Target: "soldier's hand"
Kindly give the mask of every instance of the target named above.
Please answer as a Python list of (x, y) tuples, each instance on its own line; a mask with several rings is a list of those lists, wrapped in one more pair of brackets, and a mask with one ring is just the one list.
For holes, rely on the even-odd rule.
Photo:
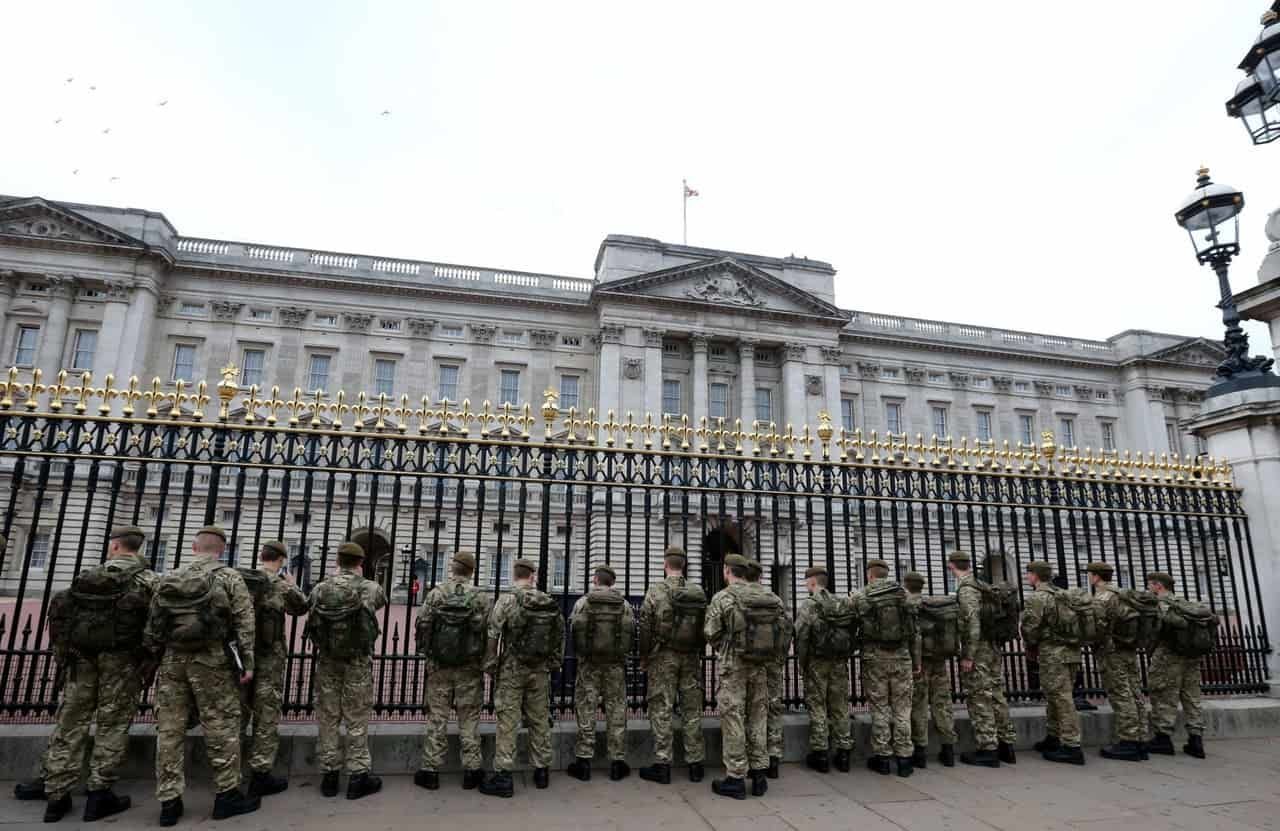
[(974, 665), (974, 661), (971, 659), (962, 659), (960, 663), (961, 670), (965, 672), (972, 672)]
[(296, 586), (296, 580), (292, 572), (285, 571), (283, 575), (283, 578), (286, 583), (292, 586)]
[(253, 671), (245, 671), (240, 677), (240, 685), (248, 685), (253, 679), (254, 675)]

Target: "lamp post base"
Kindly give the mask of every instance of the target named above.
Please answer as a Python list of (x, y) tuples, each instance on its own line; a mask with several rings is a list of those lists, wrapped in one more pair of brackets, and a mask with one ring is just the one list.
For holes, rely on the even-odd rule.
[(1205, 393), (1206, 397), (1213, 397), (1251, 389), (1271, 387), (1280, 387), (1280, 377), (1270, 372), (1258, 371), (1254, 370), (1236, 374), (1228, 378), (1222, 378), (1208, 388)]

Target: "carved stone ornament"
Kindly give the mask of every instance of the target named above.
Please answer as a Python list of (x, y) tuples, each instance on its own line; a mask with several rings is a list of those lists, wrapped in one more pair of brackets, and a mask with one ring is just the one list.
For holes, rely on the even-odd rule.
[(108, 302), (128, 302), (133, 288), (131, 284), (125, 281), (117, 280), (108, 280), (103, 283), (101, 290)]
[(344, 313), (343, 318), (344, 324), (348, 330), (355, 332), (368, 332), (373, 319), (373, 315), (361, 313)]
[(805, 375), (805, 388), (808, 395), (818, 396), (822, 394), (823, 390), (823, 381), (822, 376), (816, 375)]
[(1092, 400), (1094, 397), (1094, 391), (1093, 387), (1086, 385), (1075, 385), (1074, 388), (1075, 395), (1079, 398), (1085, 400)]
[(665, 334), (665, 330), (650, 328), (644, 328), (643, 333), (645, 340), (645, 346), (651, 348), (662, 348), (663, 340)]
[(708, 351), (709, 341), (708, 337), (705, 333), (695, 332), (690, 334), (689, 339), (692, 349), (695, 354), (699, 353), (704, 354)]
[(48, 217), (40, 217), (24, 219), (6, 224), (3, 228), (4, 233), (52, 238), (56, 239), (77, 240), (82, 239), (81, 235), (74, 230)]
[(865, 379), (875, 379), (880, 377), (881, 372), (881, 368), (879, 364), (859, 361), (857, 365), (861, 377)]
[(626, 379), (631, 380), (637, 380), (642, 376), (643, 368), (643, 359), (636, 357), (627, 357), (623, 359), (623, 374)]
[(172, 294), (161, 294), (157, 299), (156, 303), (157, 313), (166, 313), (177, 301), (177, 296)]
[(278, 308), (279, 318), (282, 325), (292, 327), (301, 327), (307, 318), (309, 313), (309, 309), (303, 307), (291, 306), (286, 306)]
[(74, 295), (78, 282), (74, 275), (58, 273), (49, 273), (42, 275), (48, 287), (48, 292), (51, 297), (59, 299), (69, 299)]
[(558, 334), (557, 330), (543, 329), (532, 329), (528, 331), (533, 345), (541, 347), (549, 347), (555, 344)]
[(825, 364), (838, 365), (842, 363), (844, 356), (843, 349), (839, 347), (829, 347), (823, 346), (820, 351)]
[(765, 305), (764, 301), (758, 298), (748, 282), (726, 271), (704, 276), (696, 281), (685, 293), (687, 297), (706, 302), (727, 305), (757, 308)]
[(953, 385), (964, 388), (970, 385), (971, 377), (968, 373), (953, 372), (949, 372), (949, 379)]
[(600, 342), (608, 344), (621, 344), (625, 331), (625, 327), (620, 324), (606, 323), (601, 326), (599, 334)]
[(1041, 380), (1035, 380), (1034, 385), (1035, 389), (1038, 394), (1044, 396), (1052, 395), (1054, 392), (1054, 384), (1050, 382)]
[(1206, 396), (1204, 390), (1188, 389), (1185, 390), (1186, 400), (1190, 403), (1198, 403), (1203, 402)]
[(801, 361), (805, 359), (807, 352), (807, 347), (803, 344), (789, 343), (784, 346), (786, 360)]
[(234, 321), (245, 304), (229, 301), (215, 300), (210, 302), (210, 309), (215, 320), (222, 321)]
[(437, 324), (435, 319), (416, 317), (411, 317), (406, 319), (407, 326), (411, 334), (421, 337), (425, 337), (431, 334)]
[(926, 373), (926, 371), (923, 367), (909, 366), (904, 368), (904, 373), (908, 382), (913, 383), (919, 383), (923, 381)]
[(992, 382), (996, 390), (1000, 392), (1009, 392), (1012, 386), (1012, 378), (1005, 376), (993, 376)]

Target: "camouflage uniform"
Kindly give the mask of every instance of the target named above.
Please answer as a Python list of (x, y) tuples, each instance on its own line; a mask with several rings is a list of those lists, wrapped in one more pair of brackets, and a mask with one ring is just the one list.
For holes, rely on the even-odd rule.
[(748, 582), (753, 589), (773, 597), (782, 610), (783, 636), (783, 646), (776, 661), (766, 665), (766, 683), (768, 694), (768, 712), (766, 734), (766, 752), (769, 757), (781, 758), (783, 751), (784, 684), (785, 668), (794, 634), (794, 625), (790, 616), (786, 611), (785, 604), (780, 597), (757, 582)]
[(509, 622), (513, 619), (520, 593), (537, 590), (532, 586), (518, 586), (498, 599), (490, 616), (488, 636), (489, 648), (485, 663), (485, 672), (496, 677), (495, 712), (497, 720), (494, 765), (497, 771), (510, 771), (514, 769), (518, 732), (522, 719), (527, 726), (530, 761), (534, 768), (549, 768), (552, 761), (550, 717), (550, 673), (562, 665), (564, 642), (559, 644), (544, 666), (528, 666), (515, 651), (503, 648), (499, 654), (497, 645), (504, 640)]
[[(911, 729), (913, 744), (918, 747), (928, 746), (929, 722), (931, 713), (943, 745), (954, 745), (957, 739), (954, 727), (954, 719), (951, 698), (951, 683), (946, 659), (927, 658), (921, 653), (922, 673), (913, 678), (912, 691)], [(920, 594), (908, 593), (908, 603), (917, 612), (922, 601)]]
[[(287, 657), (287, 651), (283, 631), (270, 647), (259, 646), (252, 688), (252, 697), (246, 712), (252, 717), (252, 737), (248, 762), (250, 770), (256, 772), (269, 772), (275, 764), (279, 743), (278, 726), (281, 714)], [(261, 602), (263, 606), (277, 614), (301, 615), (306, 613), (308, 606), (306, 597), (300, 589), (284, 580), (278, 573), (274, 575), (264, 571), (270, 577), (269, 588)]]
[(666, 577), (663, 582), (652, 585), (647, 592), (641, 608), (641, 654), (647, 661), (648, 695), (648, 712), (654, 736), (655, 759), (658, 764), (671, 764), (673, 756), (672, 716), (678, 691), (685, 760), (690, 763), (702, 763), (706, 757), (701, 724), (704, 697), (701, 652), (681, 653), (663, 646), (657, 635), (658, 620), (672, 614), (672, 592), (685, 586), (685, 577)]
[[(156, 763), (156, 797), (162, 802), (180, 798), (185, 788), (185, 741), (191, 704), (194, 700), (205, 736), (205, 743), (216, 792), (221, 793), (238, 788), (241, 774), (239, 737), (241, 712), (240, 690), (234, 669), (220, 642), (214, 642), (194, 652), (166, 650), (158, 674), (155, 696), (157, 732)], [(227, 594), (230, 604), (232, 628), (246, 672), (254, 671), (255, 619), (251, 597), (241, 575), (213, 559), (199, 556), (177, 574), (191, 575), (212, 573), (216, 587)], [(167, 632), (160, 631), (164, 618), (154, 600), (144, 642), (150, 652), (157, 653), (164, 648)]]
[[(577, 759), (591, 759), (594, 755), (596, 715), (599, 708), (603, 707), (606, 717), (608, 755), (610, 760), (624, 760), (626, 743), (626, 700), (625, 661), (609, 664), (593, 664), (580, 657), (578, 661), (574, 695), (577, 724), (575, 755)], [(585, 615), (589, 597), (585, 595), (576, 602), (571, 612), (570, 619), (571, 625)], [(621, 593), (613, 587), (603, 588), (597, 587), (590, 591), (608, 593), (621, 597)], [(623, 625), (634, 625), (634, 620), (630, 613), (630, 606), (626, 605), (627, 614)]]
[(809, 747), (811, 751), (827, 752), (830, 746), (840, 750), (852, 750), (853, 744), (849, 715), (849, 688), (848, 659), (840, 659), (810, 657), (812, 629), (819, 616), (818, 598), (832, 597), (827, 588), (821, 588), (801, 603), (796, 615), (795, 640), (798, 665), (803, 673), (805, 704), (809, 717)]
[(1046, 611), (1053, 600), (1052, 595), (1061, 590), (1045, 581), (1036, 586), (1035, 591), (1026, 595), (1021, 625), (1024, 642), (1029, 646), (1039, 648), (1040, 683), (1046, 700), (1047, 734), (1058, 737), (1065, 748), (1080, 748), (1080, 723), (1072, 695), (1075, 676), (1080, 669), (1081, 657), (1079, 647), (1054, 641), (1047, 630)]
[(1104, 688), (1114, 714), (1114, 731), (1116, 740), (1138, 742), (1144, 739), (1139, 706), (1141, 687), (1138, 671), (1136, 650), (1122, 648), (1112, 641), (1112, 629), (1120, 610), (1121, 599), (1109, 583), (1103, 582), (1096, 585), (1093, 599), (1100, 638), (1093, 649), (1095, 659), (1102, 672)]
[(1005, 694), (1001, 658), (997, 645), (982, 638), (980, 621), (981, 593), (974, 575), (970, 574), (959, 580), (956, 592), (959, 609), (959, 631), (961, 643), (961, 659), (973, 661), (971, 670), (959, 673), (975, 735), (976, 749), (995, 751), (1000, 741), (1013, 745), (1018, 737), (1012, 723)]
[[(919, 638), (915, 635), (907, 644), (887, 649), (865, 643), (861, 650), (863, 690), (870, 704), (872, 720), (871, 753), (876, 756), (912, 757), (914, 750), (911, 732), (911, 715), (913, 668), (919, 661)], [(865, 618), (869, 611), (865, 596), (866, 591), (877, 584), (889, 582), (886, 577), (870, 580), (866, 589), (851, 594), (850, 600), (859, 619)]]
[[(84, 748), (91, 722), (96, 724), (88, 781), (89, 791), (108, 789), (117, 781), (116, 771), (125, 759), (130, 724), (137, 711), (143, 678), (142, 665), (146, 659), (145, 653), (135, 650), (106, 652), (90, 656), (62, 655), (60, 660), (69, 662), (62, 701), (57, 712), (57, 723), (42, 761), (46, 792), (51, 802), (65, 796), (79, 780), (84, 759)], [(133, 577), (133, 589), (149, 603), (158, 579), (145, 558), (136, 553), (106, 561), (100, 568), (115, 571), (142, 567)]]
[[(1153, 652), (1148, 669), (1148, 679), (1150, 690), (1150, 726), (1153, 733), (1173, 735), (1180, 701), (1185, 715), (1185, 727), (1189, 735), (1203, 736), (1205, 725), (1201, 705), (1201, 659), (1182, 657), (1162, 643)], [(1162, 618), (1170, 601), (1178, 599), (1170, 592), (1160, 597)]]
[[(462, 765), (468, 771), (481, 770), (482, 759), (479, 725), (484, 696), (483, 657), (479, 657), (471, 664), (460, 666), (441, 666), (428, 652), (426, 662), (425, 708), (427, 713), (421, 767), (425, 771), (439, 771), (446, 755), (448, 724), (451, 706), (457, 710)], [(435, 587), (427, 594), (419, 614), (419, 626), (429, 625), (433, 609), (439, 606), (460, 586), (483, 605), (486, 621), (492, 609), (492, 599), (472, 583), (471, 578), (453, 575), (446, 582)]]
[(704, 633), (718, 656), (720, 688), (717, 695), (721, 721), (724, 762), (729, 778), (744, 779), (749, 770), (758, 771), (768, 769), (767, 736), (768, 708), (767, 672), (764, 665), (748, 664), (738, 658), (730, 629), (733, 608), (746, 593), (754, 591), (748, 583), (737, 581), (719, 592), (712, 599), (707, 609)]
[[(368, 744), (368, 724), (371, 717), (374, 697), (371, 656), (344, 658), (327, 657), (322, 653), (317, 656), (314, 671), (318, 733), (317, 753), (322, 772), (336, 772), (342, 770), (344, 754), (347, 772), (351, 774), (368, 773), (372, 765)], [(326, 578), (325, 582), (350, 585), (360, 593), (367, 610), (375, 613), (387, 603), (382, 585), (364, 578), (356, 569), (340, 569), (338, 573)], [(344, 723), (346, 728), (345, 755), (341, 746), (340, 727)], [(319, 592), (312, 590), (311, 605), (315, 604)]]

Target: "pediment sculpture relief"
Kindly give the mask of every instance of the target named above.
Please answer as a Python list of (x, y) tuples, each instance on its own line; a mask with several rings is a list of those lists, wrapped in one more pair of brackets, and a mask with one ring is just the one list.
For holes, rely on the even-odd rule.
[(701, 278), (685, 292), (686, 296), (700, 301), (756, 308), (764, 306), (765, 302), (756, 296), (754, 291), (747, 282), (727, 272), (718, 272)]

